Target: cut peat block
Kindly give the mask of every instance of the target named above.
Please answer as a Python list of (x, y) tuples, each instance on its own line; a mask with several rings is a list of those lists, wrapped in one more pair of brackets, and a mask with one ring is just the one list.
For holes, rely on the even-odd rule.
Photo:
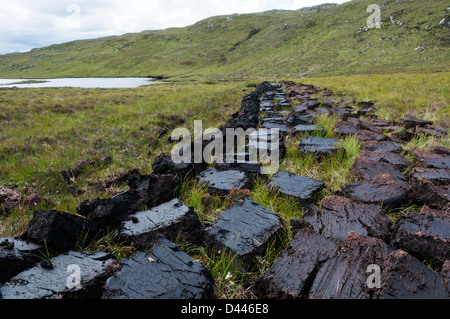
[(278, 142), (282, 141), (282, 136), (279, 134), (275, 134), (278, 132), (274, 129), (271, 129), (263, 128), (261, 129), (255, 130), (255, 131), (249, 134), (249, 140), (255, 142), (269, 142), (273, 141), (274, 142)]
[(370, 204), (375, 204), (380, 205), (384, 208), (396, 208), (401, 206), (408, 201), (408, 195), (407, 191), (391, 178), (390, 174), (380, 174), (370, 181), (365, 180), (356, 182), (343, 187), (343, 191), (347, 197), (359, 202)]
[(294, 134), (307, 133), (312, 133), (318, 131), (318, 132), (322, 132), (324, 129), (323, 127), (316, 125), (306, 125), (300, 124), (293, 127)]
[[(258, 278), (252, 288), (256, 296), (263, 298), (283, 299), (288, 298), (333, 299), (442, 299), (448, 298), (447, 282), (448, 270), (443, 269), (442, 275), (436, 273), (404, 251), (396, 250), (381, 240), (352, 233), (347, 236), (344, 241), (339, 243), (325, 238), (305, 227), (299, 231), (290, 245), (263, 277)], [(380, 271), (380, 286), (369, 287), (369, 282), (374, 266), (378, 266)]]
[(345, 119), (352, 116), (359, 116), (359, 114), (357, 113), (355, 113), (355, 109), (351, 107), (337, 107), (332, 109), (331, 109), (334, 115), (339, 116), (343, 119)]
[(263, 156), (263, 154), (271, 155), (275, 152), (278, 152), (279, 159), (285, 155), (285, 148), (281, 134), (276, 134), (271, 130), (265, 129), (261, 129), (254, 132), (249, 135), (249, 142), (246, 146), (246, 150), (252, 154), (256, 155)]
[(301, 116), (294, 113), (296, 112), (291, 112), (293, 113), (290, 113), (286, 120), (286, 123), (292, 126), (299, 125), (309, 125), (313, 124), (313, 117), (311, 116), (305, 115), (307, 116)]
[[(17, 275), (0, 288), (0, 295), (5, 299), (96, 299), (101, 298), (104, 285), (107, 279), (111, 274), (112, 269), (118, 262), (109, 254), (102, 252), (95, 253), (79, 252), (70, 252), (65, 254), (40, 263), (40, 264)], [(70, 281), (70, 275), (75, 273), (79, 268), (80, 280), (79, 286)], [(68, 283), (74, 284), (74, 287), (70, 287)]]
[(360, 130), (356, 135), (357, 138), (362, 141), (388, 141), (389, 139), (389, 137), (383, 134), (372, 131), (366, 130)]
[(424, 127), (429, 125), (433, 125), (433, 122), (414, 118), (406, 118), (403, 122), (403, 124), (405, 127), (407, 129), (419, 127)]
[(260, 103), (260, 107), (263, 109), (268, 108), (272, 109), (271, 108), (275, 107), (275, 105), (273, 101), (274, 100), (265, 100)]
[(394, 153), (388, 152), (381, 152), (365, 151), (361, 151), (360, 156), (366, 158), (373, 160), (390, 164), (400, 170), (404, 170), (411, 165), (411, 163), (407, 158), (402, 155)]
[(315, 137), (310, 137), (305, 139), (302, 139), (299, 145), (299, 150), (304, 153), (309, 153), (314, 154), (315, 157), (320, 159), (321, 158), (328, 155), (335, 154), (340, 151), (340, 152), (345, 153), (345, 149), (337, 146), (340, 140), (335, 139), (331, 139)]
[(441, 265), (448, 259), (450, 259), (450, 213), (437, 210), (433, 210), (425, 206), (419, 214), (413, 212), (409, 212), (401, 216), (395, 225), (392, 235), (391, 243), (400, 249), (404, 250), (420, 260), (432, 261)]
[(134, 256), (121, 261), (121, 270), (116, 273), (114, 277), (109, 278), (106, 284), (106, 289), (104, 295), (104, 299), (206, 299), (213, 298), (214, 292), (212, 276), (208, 270), (198, 262), (179, 249), (175, 244), (165, 239), (160, 239), (152, 249), (150, 253), (139, 252)]
[(392, 165), (380, 161), (376, 161), (371, 159), (359, 156), (355, 161), (352, 167), (352, 169), (361, 180), (371, 181), (375, 179), (378, 175), (387, 174), (396, 182), (403, 188), (407, 189), (409, 185), (406, 179), (398, 169)]
[(388, 218), (383, 213), (379, 205), (375, 205), (360, 203), (344, 197), (334, 196), (324, 198), (321, 203), (321, 209), (308, 210), (302, 219), (313, 226), (314, 230), (321, 234), (327, 238), (333, 238), (337, 240), (343, 240), (351, 233), (374, 237), (384, 240), (388, 239), (390, 222)]
[(376, 290), (374, 296), (375, 299), (447, 299), (450, 297), (446, 287), (447, 285), (445, 278), (431, 270), (427, 266), (404, 251), (397, 250), (390, 253), (382, 267), (381, 278), (381, 288)]
[[(87, 200), (83, 201), (77, 208), (77, 213), (83, 216), (102, 225), (103, 230), (109, 226), (118, 226), (132, 214), (137, 211), (138, 207), (144, 205), (148, 207), (154, 207), (171, 200), (175, 197), (175, 193), (180, 179), (179, 175), (165, 174), (152, 174), (150, 175), (132, 175), (128, 178), (127, 183), (130, 189), (110, 198), (97, 198), (91, 201)], [(159, 169), (157, 164), (155, 168), (159, 170)]]
[(77, 212), (79, 215), (84, 216), (88, 219), (99, 223), (105, 226), (105, 228), (110, 225), (118, 225), (137, 209), (140, 197), (136, 191), (132, 190), (127, 190), (111, 198), (96, 198), (91, 201), (89, 200), (82, 201), (77, 208)]
[(265, 253), (269, 241), (276, 238), (277, 233), (282, 230), (282, 220), (277, 214), (258, 204), (251, 199), (245, 198), (243, 201), (227, 209), (205, 233), (205, 242), (213, 249), (219, 251), (224, 251), (237, 256), (239, 262), (242, 262), (244, 270), (250, 270), (255, 264), (255, 257)]
[(436, 185), (449, 185), (450, 183), (450, 170), (448, 169), (441, 169), (429, 168), (417, 167), (412, 170), (410, 176), (413, 178), (420, 181), (430, 181)]
[(20, 238), (46, 247), (54, 253), (63, 253), (75, 249), (80, 239), (84, 239), (84, 244), (87, 245), (95, 238), (99, 230), (97, 224), (85, 218), (64, 212), (48, 210), (46, 211), (39, 211), (35, 212), (32, 219), (27, 226), (24, 232)]
[(443, 149), (438, 149), (432, 152), (416, 152), (415, 156), (415, 160), (417, 164), (421, 167), (431, 168), (438, 169), (450, 169), (450, 150), (442, 148)]
[(311, 200), (314, 194), (322, 189), (325, 185), (323, 182), (310, 178), (283, 171), (273, 175), (268, 186), (273, 188), (282, 194), (296, 197), (305, 203)]
[(304, 104), (300, 104), (302, 105), (294, 105), (293, 108), (293, 112), (300, 114), (305, 114), (308, 109), (308, 107)]
[(316, 137), (307, 137), (309, 138), (302, 139), (300, 145), (320, 145), (335, 146), (341, 141), (338, 139), (332, 139)]
[(280, 299), (300, 298), (307, 296), (308, 290), (317, 271), (321, 264), (336, 254), (339, 245), (333, 240), (324, 237), (310, 228), (310, 226), (302, 229), (297, 233), (289, 246), (275, 262), (268, 272), (264, 276), (257, 279), (253, 287), (253, 291), (259, 298)]
[(172, 241), (179, 239), (183, 241), (188, 241), (194, 243), (200, 243), (202, 235), (202, 226), (195, 212), (178, 199), (174, 200), (151, 209), (147, 211), (138, 212), (130, 216), (129, 220), (123, 222), (119, 235), (121, 239), (131, 242), (142, 249), (147, 249), (153, 246), (160, 236), (162, 236)]
[(264, 123), (273, 123), (280, 124), (284, 123), (284, 119), (285, 120), (283, 116), (275, 116), (273, 117), (269, 117), (261, 119), (261, 122)]
[(448, 128), (443, 127), (439, 126), (432, 126), (428, 125), (424, 127), (417, 127), (416, 130), (417, 133), (426, 135), (433, 136), (437, 138), (442, 138), (447, 136), (448, 134)]
[(354, 135), (358, 134), (359, 130), (359, 128), (355, 125), (351, 123), (343, 121), (335, 123), (334, 132), (339, 135), (342, 136), (350, 135)]
[(400, 153), (402, 150), (402, 146), (399, 144), (395, 142), (391, 141), (384, 141), (380, 142), (372, 141), (366, 141), (362, 143), (362, 150), (366, 151), (375, 152), (381, 152)]
[(309, 293), (309, 299), (371, 299), (376, 289), (370, 289), (367, 284), (368, 276), (367, 270), (370, 265), (377, 265), (381, 266), (388, 257), (392, 249), (380, 239), (364, 236), (352, 233), (346, 237), (338, 253), (334, 256), (326, 261), (318, 271), (315, 277)]
[(440, 147), (429, 152), (418, 151), (415, 155), (415, 167), (410, 174), (412, 185), (409, 195), (411, 199), (427, 205), (432, 208), (444, 210), (450, 208), (450, 149), (444, 147)]
[(279, 133), (282, 134), (286, 134), (291, 132), (291, 128), (287, 125), (283, 123), (265, 122), (263, 123), (261, 127), (269, 130), (274, 129), (280, 130), (279, 131)]
[(41, 246), (18, 239), (10, 237), (8, 238), (0, 238), (0, 284), (6, 282), (13, 277), (23, 271), (34, 266), (37, 262), (41, 260), (42, 255), (38, 252), (44, 250)]
[(415, 202), (419, 204), (426, 205), (432, 209), (443, 210), (448, 210), (450, 207), (450, 185), (442, 186), (437, 186), (430, 182), (422, 182), (414, 185), (409, 189), (408, 194), (409, 200)]

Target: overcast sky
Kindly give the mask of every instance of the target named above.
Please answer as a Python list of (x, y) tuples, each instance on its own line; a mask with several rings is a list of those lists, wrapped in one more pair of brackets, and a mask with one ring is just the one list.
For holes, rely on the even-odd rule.
[(81, 39), (95, 38), (110, 35), (119, 35), (131, 32), (140, 32), (146, 30), (164, 29), (170, 27), (183, 27), (194, 23), (207, 17), (237, 13), (247, 13), (260, 12), (275, 9), (288, 9), (293, 10), (328, 2), (337, 3), (342, 3), (349, 0), (250, 0), (246, 1), (242, 0), (88, 0), (0, 0), (0, 54), (12, 52), (23, 52), (39, 47)]

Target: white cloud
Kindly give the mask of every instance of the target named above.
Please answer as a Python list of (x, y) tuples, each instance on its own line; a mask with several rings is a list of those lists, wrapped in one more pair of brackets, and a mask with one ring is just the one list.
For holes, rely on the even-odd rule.
[[(33, 48), (80, 39), (93, 38), (110, 35), (119, 35), (125, 33), (186, 26), (211, 16), (238, 13), (246, 13), (259, 12), (274, 9), (295, 9), (327, 2), (323, 0), (229, 0), (225, 1), (221, 0), (61, 0), (57, 1), (51, 0), (0, 0), (0, 54), (15, 51), (27, 51)], [(342, 3), (349, 0), (328, 1)]]

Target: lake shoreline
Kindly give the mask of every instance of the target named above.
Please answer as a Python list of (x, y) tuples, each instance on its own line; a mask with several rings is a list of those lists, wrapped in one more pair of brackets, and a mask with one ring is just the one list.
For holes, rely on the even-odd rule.
[(135, 88), (137, 87), (155, 84), (161, 84), (161, 82), (155, 82), (161, 80), (153, 77), (90, 77), (84, 78), (75, 77), (71, 78), (53, 78), (31, 79), (0, 79), (0, 88), (55, 88), (62, 87), (85, 88)]

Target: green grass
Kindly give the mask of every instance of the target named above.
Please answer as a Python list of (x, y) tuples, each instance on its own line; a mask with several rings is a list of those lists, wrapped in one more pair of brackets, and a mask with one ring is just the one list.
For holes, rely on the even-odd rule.
[(323, 87), (326, 87), (335, 92), (339, 92), (345, 96), (355, 98), (359, 101), (372, 101), (376, 102), (377, 114), (381, 119), (399, 121), (407, 116), (419, 118), (436, 122), (436, 124), (448, 124), (450, 121), (450, 108), (448, 107), (450, 94), (450, 72), (440, 72), (427, 74), (423, 73), (417, 74), (400, 73), (398, 74), (388, 74), (341, 76), (325, 77), (305, 80), (305, 82)]
[(215, 284), (216, 295), (221, 299), (248, 299), (248, 294), (244, 287), (245, 280), (250, 276), (242, 273), (242, 263), (238, 260), (237, 256), (229, 252), (225, 252), (219, 253), (213, 250), (209, 250), (203, 247), (197, 246), (187, 243), (180, 244), (181, 249), (204, 265), (210, 272), (214, 280)]
[(286, 196), (282, 195), (273, 188), (269, 187), (267, 177), (263, 178), (258, 178), (255, 183), (252, 190), (251, 194), (251, 198), (256, 202), (270, 210), (277, 213), (284, 221), (286, 225), (288, 224), (291, 219), (297, 219), (302, 217), (303, 213), (303, 209), (299, 202), (294, 197)]
[(77, 245), (79, 250), (91, 252), (106, 251), (111, 254), (113, 254), (116, 259), (120, 260), (127, 257), (131, 256), (137, 252), (136, 247), (127, 243), (119, 242), (116, 239), (116, 231), (112, 231), (101, 237), (92, 241), (89, 245), (85, 245), (81, 242)]
[(205, 224), (213, 223), (217, 217), (221, 214), (238, 198), (238, 194), (227, 196), (214, 194), (210, 194), (207, 186), (195, 180), (189, 180), (182, 184), (180, 191), (180, 199), (183, 200), (188, 207), (194, 207), (195, 210), (201, 222)]

